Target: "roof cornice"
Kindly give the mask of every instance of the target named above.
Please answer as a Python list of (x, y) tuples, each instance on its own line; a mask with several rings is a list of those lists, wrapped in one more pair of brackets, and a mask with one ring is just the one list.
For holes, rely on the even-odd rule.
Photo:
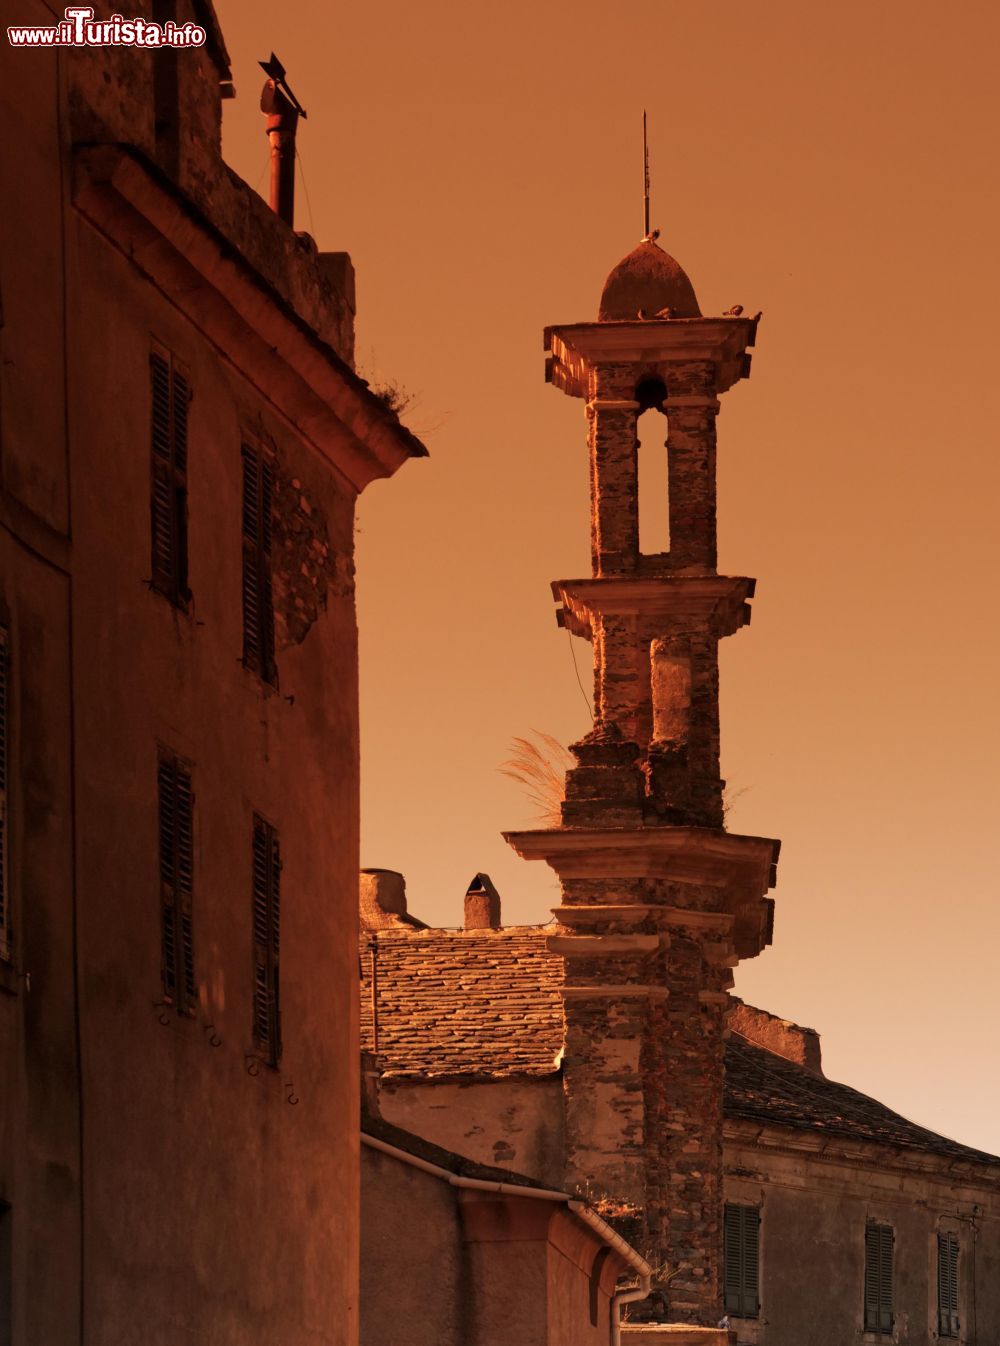
[(409, 457), (426, 456), (426, 448), (248, 261), (233, 244), (169, 179), (132, 147), (117, 145), (79, 146), (75, 154), (73, 200), (80, 213), (155, 285), (334, 467), (357, 493), (375, 478), (391, 476)]

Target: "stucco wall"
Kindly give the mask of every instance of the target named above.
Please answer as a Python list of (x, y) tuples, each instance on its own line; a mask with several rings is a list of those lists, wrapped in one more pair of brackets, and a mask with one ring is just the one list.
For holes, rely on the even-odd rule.
[(362, 1219), (361, 1228), (361, 1279), (360, 1310), (361, 1346), (463, 1346), (470, 1341), (469, 1252), (462, 1242), (453, 1189), (440, 1179), (363, 1146), (361, 1170)]
[[(16, 721), (13, 860), (16, 894), (16, 979), (0, 992), (0, 1202), (10, 1203), (14, 1346), (121, 1346), (241, 1346), (260, 1337), (274, 1346), (352, 1346), (357, 1334), (358, 1215), (356, 890), (358, 818), (357, 666), (352, 574), (353, 497), (331, 468), (180, 312), (196, 295), (163, 295), (73, 211), (69, 138), (87, 107), (89, 69), (101, 124), (150, 148), (145, 57), (116, 54), (133, 72), (121, 87), (106, 85), (99, 62), (66, 54), (28, 59), (6, 50), (2, 179), (17, 184), (0, 215), (2, 326), (0, 599), (10, 612)], [(154, 338), (186, 364), (193, 393), (189, 416), (189, 565), (193, 602), (187, 615), (150, 590), (149, 352)], [(195, 802), (194, 945), (199, 1008), (191, 1019), (162, 1007), (156, 773), (158, 742), (191, 760)], [(249, 431), (277, 453), (290, 548), (276, 559), (279, 688), (269, 690), (241, 666), (241, 441)], [(250, 841), (254, 810), (279, 827), (282, 858), (281, 1000), (284, 1055), (279, 1070), (252, 1065)], [(329, 559), (322, 598), (304, 591), (297, 523), (322, 524)], [(280, 277), (309, 258), (287, 235)], [(50, 22), (49, 9), (26, 2), (22, 21)]]
[(362, 1159), (361, 1346), (605, 1346), (610, 1338), (610, 1298), (625, 1263), (559, 1202), (459, 1189), (400, 1160), (364, 1145)]
[(379, 1107), (386, 1120), (424, 1137), (449, 1150), (488, 1165), (511, 1169), (559, 1189), (564, 1179), (564, 1153), (562, 1085), (558, 1078), (530, 1080), (491, 1080), (434, 1084), (388, 1078), (382, 1081)]
[[(352, 498), (337, 489), (329, 468), (303, 446), (161, 295), (135, 278), (126, 260), (80, 221), (73, 230), (70, 319), (74, 544), (74, 692), (77, 708), (77, 857), (86, 1141), (87, 1323), (95, 1343), (142, 1339), (151, 1346), (204, 1341), (243, 1343), (250, 1324), (273, 1343), (349, 1343), (354, 1312), (357, 1076), (354, 923), (358, 832), (355, 620), (351, 579)], [(276, 450), (279, 478), (322, 520), (336, 559), (323, 610), (296, 644), (278, 610), (278, 689), (269, 688), (241, 665), (241, 440), (248, 432)], [(161, 341), (186, 365), (193, 396), (189, 411), (189, 614), (149, 590), (149, 339)], [(193, 1021), (153, 1008), (160, 995), (156, 791), (157, 743), (190, 760), (195, 798), (195, 958), (201, 1008)], [(284, 1053), (280, 1068), (247, 1073), (253, 1048), (250, 841), (254, 811), (279, 828), (282, 862), (281, 1010)], [(163, 1303), (177, 1305), (174, 1321), (163, 1318)]]

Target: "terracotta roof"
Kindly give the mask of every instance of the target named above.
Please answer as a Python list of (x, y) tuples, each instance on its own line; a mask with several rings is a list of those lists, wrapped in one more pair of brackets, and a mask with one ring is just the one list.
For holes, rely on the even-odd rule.
[[(377, 1050), (385, 1075), (391, 1078), (545, 1076), (557, 1072), (563, 1044), (562, 958), (547, 951), (545, 940), (553, 927), (508, 927), (501, 930), (388, 930), (377, 934), (378, 1037)], [(971, 1163), (1000, 1164), (1000, 1159), (919, 1127), (877, 1101), (734, 1035), (727, 1045), (725, 1109), (727, 1117), (924, 1152)], [(372, 1050), (371, 950), (362, 947), (362, 1046)]]

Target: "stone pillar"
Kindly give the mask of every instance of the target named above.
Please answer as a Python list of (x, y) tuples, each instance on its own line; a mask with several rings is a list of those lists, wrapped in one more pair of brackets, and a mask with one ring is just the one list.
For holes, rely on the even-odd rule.
[(603, 365), (594, 370), (591, 380), (592, 393), (587, 409), (590, 425), (592, 554), (594, 575), (609, 575), (634, 572), (638, 564), (638, 507), (636, 422), (640, 404), (634, 399), (635, 371), (630, 365)]
[(717, 559), (716, 528), (716, 436), (715, 421), (719, 406), (714, 384), (714, 367), (711, 362), (693, 361), (670, 364), (668, 394), (664, 406), (668, 419), (670, 555), (674, 569), (715, 572)]
[(700, 826), (718, 827), (722, 826), (722, 783), (719, 772), (718, 638), (706, 629), (651, 640), (650, 649), (650, 670), (653, 734), (648, 750), (646, 768), (651, 815), (665, 822), (690, 822)]
[(665, 1266), (663, 1295), (670, 1320), (711, 1325), (721, 1316), (722, 1218), (722, 1142), (724, 1075), (724, 1018), (732, 976), (717, 960), (726, 958), (728, 947), (710, 927), (686, 925), (676, 908), (671, 918), (671, 938), (666, 977), (669, 995), (653, 1012), (643, 1050), (644, 1109), (647, 1132), (646, 1226), (649, 1246)]

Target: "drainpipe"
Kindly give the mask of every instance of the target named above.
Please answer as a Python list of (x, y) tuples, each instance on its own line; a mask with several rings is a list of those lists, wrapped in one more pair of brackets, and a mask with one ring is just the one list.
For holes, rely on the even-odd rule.
[(620, 1346), (620, 1309), (623, 1304), (644, 1299), (650, 1294), (652, 1268), (634, 1249), (586, 1204), (564, 1192), (506, 1183), (466, 1178), (433, 1164), (362, 1131), (361, 1140), (363, 1144), (430, 1174), (459, 1189), (497, 1193), (504, 1195), (562, 1202), (597, 1234), (605, 1244), (617, 1252), (638, 1275), (638, 1286), (614, 1293), (611, 1300), (611, 1346)]

